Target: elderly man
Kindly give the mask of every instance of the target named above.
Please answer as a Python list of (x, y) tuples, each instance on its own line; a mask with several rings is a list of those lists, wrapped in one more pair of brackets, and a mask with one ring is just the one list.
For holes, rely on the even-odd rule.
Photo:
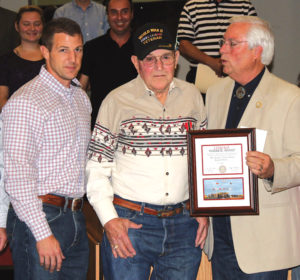
[(7, 231), (13, 256), (15, 279), (30, 280), (55, 279), (85, 279), (87, 271), (89, 251), (84, 218), (81, 210), (85, 191), (85, 174), (86, 152), (90, 138), (90, 116), (91, 108), (89, 100), (79, 83), (75, 78), (81, 66), (83, 43), (81, 31), (78, 24), (68, 18), (62, 18), (51, 21), (46, 25), (43, 33), (41, 50), (46, 62), (39, 75), (15, 92), (4, 107), (3, 114), (3, 140), (5, 179), (5, 187), (13, 206), (9, 209), (7, 221)]
[(108, 93), (112, 90), (136, 77), (137, 73), (131, 61), (131, 57), (133, 53), (133, 46), (131, 32), (131, 22), (133, 18), (133, 6), (131, 0), (108, 0), (107, 5), (107, 11), (108, 21), (111, 27), (105, 35), (96, 38), (88, 42), (84, 46), (84, 52), (81, 71), (80, 81), (82, 85), (83, 89), (87, 90), (90, 81), (92, 113), (91, 125), (93, 129), (101, 103)]
[(213, 251), (212, 260), (213, 276), (214, 280), (273, 279), (287, 279), (287, 269), (300, 264), (300, 243), (299, 234), (300, 226), (299, 211), (300, 191), (296, 186), (300, 185), (300, 129), (299, 125), (300, 113), (300, 90), (294, 85), (288, 83), (271, 74), (266, 67), (272, 60), (274, 49), (274, 39), (267, 23), (256, 17), (233, 17), (221, 43), (221, 59), (224, 71), (229, 76), (208, 90), (207, 97), (208, 129), (246, 127), (253, 127), (266, 131), (267, 134), (263, 152), (252, 151), (247, 154), (246, 161), (251, 171), (258, 176), (259, 207), (260, 213), (256, 216), (213, 217), (213, 231), (214, 243), (209, 244)]
[(206, 121), (202, 99), (196, 88), (192, 85), (174, 78), (174, 74), (179, 54), (175, 49), (175, 42), (164, 25), (153, 23), (149, 23), (138, 29), (134, 36), (134, 53), (132, 61), (139, 75), (135, 79), (111, 92), (104, 100), (99, 111), (90, 146), (87, 167), (88, 178), (87, 195), (105, 229), (105, 233), (102, 245), (104, 275), (106, 279), (140, 279), (149, 279), (150, 267), (153, 267), (152, 279), (195, 279), (201, 258), (201, 252), (207, 233), (207, 218), (194, 219), (189, 216), (188, 191), (187, 154), (186, 132), (188, 128), (200, 129), (205, 127)]
[(219, 53), (219, 45), (218, 43), (224, 34), (229, 24), (229, 19), (234, 16), (239, 15), (256, 15), (255, 9), (249, 0), (188, 0), (183, 9), (180, 18), (178, 28), (178, 39), (180, 42), (180, 53), (190, 61), (190, 71), (188, 72), (186, 80), (190, 82), (194, 83), (196, 74), (197, 64), (200, 63), (207, 65), (211, 68), (220, 76), (222, 73), (222, 66)]

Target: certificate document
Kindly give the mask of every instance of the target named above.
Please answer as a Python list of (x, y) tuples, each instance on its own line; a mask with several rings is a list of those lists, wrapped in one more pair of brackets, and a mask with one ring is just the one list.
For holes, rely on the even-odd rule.
[(188, 135), (189, 159), (189, 172), (190, 194), (192, 207), (191, 214), (195, 216), (200, 215), (227, 215), (258, 214), (257, 191), (257, 177), (251, 173), (246, 163), (246, 154), (248, 151), (255, 150), (255, 129), (225, 129), (223, 130), (189, 131)]
[(202, 171), (203, 175), (224, 174), (243, 174), (243, 158), (242, 156), (243, 152), (243, 148), (241, 144), (224, 144), (226, 145), (220, 144), (214, 145), (201, 145), (202, 151), (202, 166), (203, 170)]

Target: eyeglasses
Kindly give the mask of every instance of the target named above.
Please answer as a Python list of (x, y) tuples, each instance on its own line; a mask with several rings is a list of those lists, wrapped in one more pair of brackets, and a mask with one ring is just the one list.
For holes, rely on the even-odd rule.
[(228, 44), (230, 48), (233, 48), (242, 43), (245, 43), (249, 41), (235, 41), (230, 39), (226, 40), (224, 39), (220, 39), (219, 42), (220, 47), (221, 47), (226, 44)]
[(173, 64), (175, 60), (175, 56), (174, 53), (167, 53), (160, 56), (156, 56), (150, 55), (147, 56), (142, 60), (145, 66), (150, 67), (155, 66), (153, 65), (157, 64), (158, 58), (164, 66), (172, 65)]

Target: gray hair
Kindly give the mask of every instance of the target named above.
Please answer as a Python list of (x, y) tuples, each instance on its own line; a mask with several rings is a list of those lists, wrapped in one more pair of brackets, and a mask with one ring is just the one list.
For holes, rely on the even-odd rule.
[(246, 36), (250, 50), (255, 47), (260, 46), (263, 48), (261, 59), (261, 62), (265, 65), (269, 65), (273, 59), (274, 51), (274, 36), (271, 30), (269, 23), (263, 20), (258, 17), (252, 16), (235, 16), (228, 21), (231, 23), (247, 23), (252, 24)]

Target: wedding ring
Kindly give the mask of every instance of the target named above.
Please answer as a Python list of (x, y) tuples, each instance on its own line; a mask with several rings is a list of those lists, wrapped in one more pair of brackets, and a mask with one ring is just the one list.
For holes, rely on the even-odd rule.
[(114, 245), (113, 248), (113, 250), (116, 250), (119, 246), (118, 245)]

